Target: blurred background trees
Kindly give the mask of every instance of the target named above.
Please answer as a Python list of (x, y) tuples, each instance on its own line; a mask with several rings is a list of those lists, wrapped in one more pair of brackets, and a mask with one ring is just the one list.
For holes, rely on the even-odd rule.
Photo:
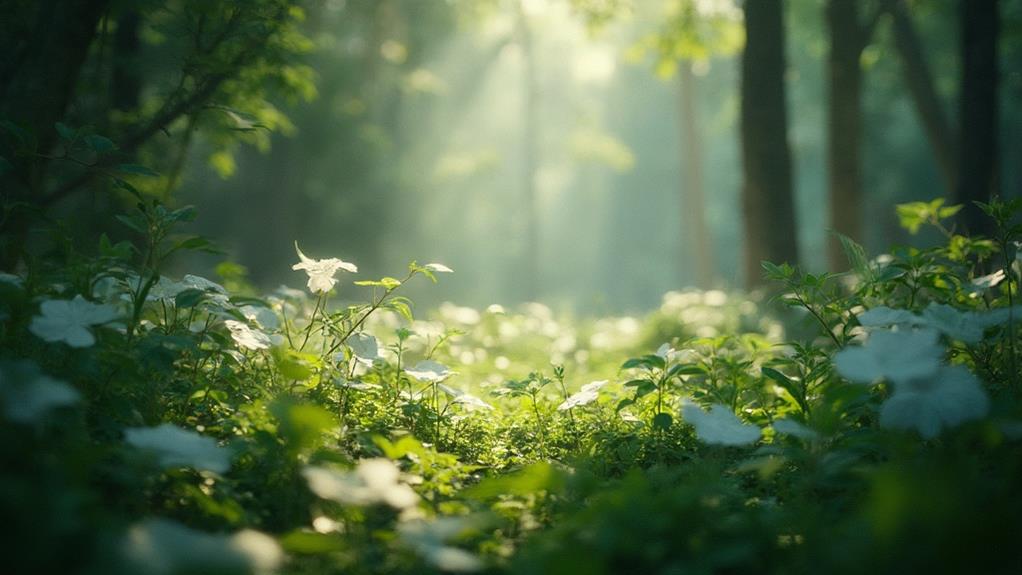
[[(22, 244), (37, 254), (56, 247), (34, 224), (57, 217), (90, 244), (98, 232), (125, 235), (108, 217), (130, 203), (106, 176), (122, 176), (144, 192), (201, 207), (196, 229), (214, 238), (261, 289), (296, 281), (289, 272), (296, 238), (312, 257), (334, 256), (357, 262), (366, 275), (393, 273), (409, 258), (443, 261), (460, 272), (443, 295), (469, 305), (536, 300), (582, 312), (642, 310), (658, 303), (661, 292), (686, 286), (739, 287), (757, 284), (760, 259), (796, 261), (811, 269), (841, 268), (843, 256), (828, 229), (848, 235), (875, 251), (909, 239), (896, 229), (891, 203), (944, 196), (956, 203), (1022, 192), (1022, 38), (1022, 2), (1015, 0), (256, 0), (249, 2), (74, 0), (60, 2), (10, 0), (0, 6), (0, 182), (3, 195), (3, 265), (14, 267)], [(985, 231), (974, 210), (965, 209), (959, 229)], [(181, 265), (215, 267), (223, 255)]]

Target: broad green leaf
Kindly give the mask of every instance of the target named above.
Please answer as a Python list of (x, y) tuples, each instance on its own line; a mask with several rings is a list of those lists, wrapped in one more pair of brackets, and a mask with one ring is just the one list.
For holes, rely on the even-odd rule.
[(665, 430), (669, 429), (673, 423), (673, 418), (670, 414), (666, 413), (659, 413), (654, 416), (652, 423), (653, 427), (660, 429)]
[(116, 167), (116, 171), (126, 174), (135, 175), (139, 175), (153, 177), (159, 176), (159, 173), (143, 165), (126, 163), (127, 164), (120, 164)]
[(109, 139), (103, 136), (92, 134), (84, 137), (84, 142), (88, 147), (97, 153), (102, 154), (110, 152), (117, 149), (117, 146)]

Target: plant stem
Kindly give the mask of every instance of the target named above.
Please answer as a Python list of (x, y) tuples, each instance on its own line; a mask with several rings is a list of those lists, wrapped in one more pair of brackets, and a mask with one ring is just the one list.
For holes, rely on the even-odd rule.
[(316, 315), (324, 301), (325, 293), (320, 293), (315, 307), (310, 318), (309, 323), (305, 331), (303, 342), (298, 351), (303, 351), (310, 337), (313, 326), (314, 326)]
[(1004, 270), (1007, 282), (1008, 313), (1007, 332), (1007, 348), (1009, 368), (1011, 375), (1013, 388), (1018, 391), (1019, 384), (1018, 379), (1019, 377), (1016, 365), (1015, 338), (1014, 320), (1013, 313), (1013, 273), (1008, 255), (1008, 239), (1006, 235), (1002, 238), (1002, 252), (1004, 260)]

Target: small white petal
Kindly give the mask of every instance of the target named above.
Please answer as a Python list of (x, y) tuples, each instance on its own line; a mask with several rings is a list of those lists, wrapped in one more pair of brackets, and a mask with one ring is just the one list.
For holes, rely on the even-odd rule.
[(801, 439), (811, 440), (819, 438), (819, 434), (815, 431), (794, 420), (788, 419), (781, 419), (773, 422), (772, 426), (777, 433), (795, 436)]
[(228, 450), (217, 445), (216, 440), (165, 422), (157, 427), (147, 428), (129, 428), (125, 430), (125, 439), (127, 443), (137, 448), (153, 452), (157, 457), (158, 462), (163, 468), (188, 467), (220, 473), (224, 473), (229, 469), (231, 456)]
[(413, 367), (409, 368), (405, 368), (405, 372), (412, 377), (420, 381), (428, 383), (437, 383), (445, 380), (455, 374), (449, 368), (437, 362), (429, 360), (424, 360), (419, 362)]
[(704, 443), (733, 446), (746, 445), (754, 443), (760, 439), (762, 433), (758, 426), (743, 423), (730, 409), (723, 405), (713, 404), (708, 412), (703, 411), (700, 407), (686, 400), (682, 407), (682, 415), (684, 419), (695, 427), (697, 437)]
[(880, 421), (882, 427), (917, 430), (924, 438), (930, 439), (937, 436), (942, 428), (958, 426), (964, 422), (982, 418), (989, 412), (989, 398), (976, 378), (964, 365), (943, 366), (940, 371), (932, 377), (896, 384), (894, 394), (881, 406)]
[(877, 330), (871, 333), (865, 345), (858, 347), (848, 347), (837, 353), (834, 360), (837, 372), (850, 381), (862, 383), (872, 383), (878, 379), (883, 378), (896, 382), (931, 376), (939, 369), (944, 349), (938, 342), (939, 335), (936, 331), (928, 330), (900, 331)]
[(599, 390), (607, 384), (608, 380), (598, 380), (585, 385), (576, 393), (569, 397), (556, 408), (561, 411), (572, 409), (575, 407), (591, 403), (597, 399)]
[(886, 327), (894, 325), (913, 325), (917, 319), (915, 315), (908, 310), (894, 309), (884, 306), (877, 306), (858, 315), (857, 318), (860, 324), (865, 327)]
[(236, 344), (244, 348), (254, 350), (267, 349), (272, 345), (269, 336), (261, 331), (252, 328), (245, 323), (234, 320), (225, 320), (225, 325), (230, 332), (232, 338)]

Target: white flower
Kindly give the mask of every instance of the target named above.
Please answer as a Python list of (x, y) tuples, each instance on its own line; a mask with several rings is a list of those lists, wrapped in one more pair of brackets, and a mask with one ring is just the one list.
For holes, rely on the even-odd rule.
[(996, 286), (1005, 280), (1007, 276), (1006, 275), (1004, 269), (999, 269), (993, 273), (975, 278), (970, 283), (978, 290), (988, 289)]
[(4, 272), (0, 272), (0, 283), (4, 283), (13, 286), (20, 289), (23, 285), (23, 279), (19, 276), (12, 274)]
[(322, 467), (306, 466), (302, 471), (311, 491), (319, 497), (351, 505), (359, 505), (386, 504), (396, 509), (404, 509), (416, 506), (420, 497), (406, 484), (399, 482), (400, 471), (394, 463), (385, 458), (362, 459), (355, 471), (341, 472)]
[(588, 404), (594, 401), (598, 398), (598, 393), (601, 388), (608, 384), (608, 380), (597, 380), (583, 386), (580, 391), (569, 397), (556, 408), (561, 411), (572, 409), (575, 407)]
[(227, 290), (221, 285), (217, 283), (200, 276), (188, 274), (182, 278), (181, 284), (187, 289), (195, 289), (206, 292), (215, 292), (222, 295), (228, 295)]
[(295, 246), (300, 262), (292, 266), (292, 270), (305, 270), (308, 276), (308, 289), (314, 293), (326, 293), (333, 288), (337, 280), (333, 277), (339, 269), (354, 273), (358, 271), (356, 265), (334, 258), (315, 260), (308, 257), (300, 250), (296, 241)]
[(880, 408), (880, 424), (884, 427), (904, 429), (915, 429), (923, 438), (930, 439), (937, 436), (943, 428), (956, 426), (964, 422), (985, 417), (989, 408), (989, 399), (974, 375), (964, 365), (941, 366), (939, 371), (931, 376), (896, 384), (894, 393)]
[(380, 386), (376, 384), (372, 384), (359, 381), (350, 381), (342, 377), (338, 377), (334, 379), (334, 384), (338, 387), (344, 389), (353, 389), (359, 391), (368, 391), (379, 388)]
[(413, 368), (405, 368), (405, 372), (412, 377), (420, 381), (428, 383), (439, 383), (456, 374), (447, 367), (437, 362), (429, 360), (424, 360), (419, 362)]
[(463, 517), (439, 517), (430, 521), (410, 521), (398, 525), (397, 532), (402, 541), (414, 549), (429, 563), (443, 571), (458, 572), (468, 572), (483, 569), (483, 564), (478, 557), (464, 550), (446, 544), (446, 541), (459, 535), (472, 525)]
[(986, 311), (963, 311), (946, 304), (930, 303), (920, 316), (906, 310), (894, 309), (882, 306), (871, 309), (857, 316), (860, 324), (868, 328), (897, 326), (902, 327), (921, 327), (933, 329), (955, 340), (974, 345), (982, 340), (985, 329), (998, 325), (1007, 321), (1008, 308), (1003, 308)]
[[(146, 301), (173, 301), (176, 296), (187, 289), (195, 289), (193, 285), (186, 285), (182, 282), (176, 282), (165, 276), (161, 276), (151, 287), (146, 296)], [(138, 275), (132, 274), (122, 282), (122, 289), (128, 292), (123, 294), (124, 299), (130, 299), (132, 295), (138, 291), (141, 285), (145, 283)]]
[(234, 320), (225, 320), (225, 325), (230, 332), (231, 336), (235, 343), (244, 348), (253, 350), (266, 349), (271, 346), (271, 341), (268, 335), (259, 330), (253, 328), (242, 322)]
[(229, 469), (231, 455), (228, 450), (217, 445), (216, 440), (165, 422), (157, 427), (145, 428), (129, 428), (125, 430), (125, 439), (127, 443), (137, 448), (154, 453), (160, 466), (164, 468), (191, 467), (197, 470), (207, 470), (216, 473), (224, 473)]
[(363, 333), (354, 333), (345, 342), (358, 362), (368, 367), (372, 365), (375, 360), (379, 358), (379, 349), (377, 339), (371, 335)]
[(38, 337), (50, 342), (62, 341), (73, 347), (79, 348), (92, 346), (95, 342), (95, 338), (88, 327), (109, 322), (119, 317), (115, 307), (103, 304), (96, 304), (86, 301), (80, 294), (72, 300), (46, 300), (40, 306), (41, 315), (35, 316), (30, 323), (29, 330)]
[(428, 270), (435, 273), (453, 273), (453, 270), (447, 266), (443, 264), (437, 263), (429, 263), (422, 267)]
[(240, 307), (239, 311), (248, 321), (253, 321), (261, 327), (265, 329), (273, 330), (279, 327), (279, 320), (275, 313), (269, 308), (258, 305), (248, 305)]
[(452, 403), (463, 405), (470, 409), (494, 410), (493, 407), (478, 397), (474, 395), (450, 388), (442, 384), (438, 384), (439, 387), (448, 389), (454, 392)]
[(53, 409), (72, 405), (80, 401), (80, 393), (68, 384), (49, 377), (41, 373), (37, 365), (27, 360), (12, 362), (5, 362), (0, 367), (0, 402), (3, 406), (3, 414), (9, 420), (25, 424), (32, 423)]
[(872, 383), (877, 380), (883, 378), (896, 382), (928, 377), (934, 374), (939, 368), (944, 349), (938, 342), (938, 332), (931, 330), (903, 331), (884, 331), (873, 331), (864, 346), (846, 348), (835, 355), (834, 363), (839, 374), (849, 380), (861, 383)]
[(884, 306), (877, 306), (858, 315), (857, 318), (860, 324), (865, 327), (887, 327), (895, 325), (914, 325), (917, 321), (917, 317), (908, 310), (895, 309)]
[(711, 405), (709, 412), (705, 412), (698, 406), (686, 400), (682, 406), (682, 415), (684, 419), (695, 427), (697, 437), (705, 443), (712, 444), (734, 446), (752, 444), (761, 438), (761, 430), (757, 426), (743, 423), (728, 407), (718, 404)]
[(170, 520), (159, 518), (151, 518), (134, 525), (127, 531), (120, 545), (121, 554), (132, 572), (156, 575), (171, 575), (179, 573), (269, 573), (278, 569), (284, 558), (283, 552), (274, 539), (262, 533), (251, 530), (244, 530), (232, 535), (211, 534), (195, 530)]
[(979, 315), (974, 312), (964, 312), (945, 304), (930, 303), (923, 312), (921, 318), (926, 325), (943, 333), (952, 339), (971, 344), (975, 344), (982, 340), (985, 326)]
[(669, 343), (664, 343), (659, 347), (655, 353), (655, 354), (665, 360), (664, 361), (669, 363), (673, 358), (677, 352)]
[(801, 439), (811, 440), (819, 438), (819, 434), (815, 431), (805, 426), (798, 422), (791, 419), (781, 419), (773, 422), (772, 427), (777, 433), (795, 436)]

